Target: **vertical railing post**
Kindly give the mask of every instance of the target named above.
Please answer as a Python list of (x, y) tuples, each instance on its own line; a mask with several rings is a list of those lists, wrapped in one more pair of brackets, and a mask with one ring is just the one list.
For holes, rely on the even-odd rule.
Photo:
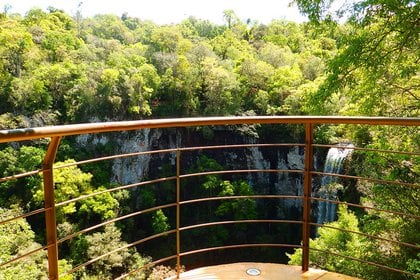
[(313, 157), (313, 123), (305, 123), (305, 163), (304, 186), (303, 214), (302, 237), (302, 271), (308, 271), (309, 267), (309, 250), (310, 228), (310, 221), (311, 199), (312, 179)]
[(55, 198), (54, 191), (53, 168), (53, 164), (55, 160), (56, 154), (62, 137), (52, 137), (48, 149), (42, 165), (43, 171), (44, 200), (45, 210), (46, 234), (47, 243), (48, 247), (48, 263), (49, 279), (54, 280), (58, 279), (59, 275), (58, 266), (58, 253), (57, 236), (56, 221)]
[(177, 254), (176, 252), (177, 258), (176, 270), (177, 274), (177, 279), (179, 279), (180, 275), (181, 268), (180, 251), (181, 244), (180, 239), (180, 188), (181, 184), (180, 179), (180, 157), (181, 153), (179, 148), (178, 147), (176, 154), (176, 174), (177, 178), (176, 181), (176, 246)]

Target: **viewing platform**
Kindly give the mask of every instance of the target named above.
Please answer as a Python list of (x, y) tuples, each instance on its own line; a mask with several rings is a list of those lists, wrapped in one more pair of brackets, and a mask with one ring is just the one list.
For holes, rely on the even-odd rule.
[[(414, 279), (419, 275), (403, 266), (394, 265), (395, 257), (386, 264), (380, 259), (370, 259), (366, 256), (353, 256), (347, 249), (319, 248), (310, 242), (319, 228), (326, 228), (350, 235), (372, 239), (382, 244), (408, 247), (419, 253), (420, 245), (400, 241), (391, 234), (376, 234), (336, 227), (316, 221), (313, 208), (320, 202), (357, 208), (361, 211), (374, 211), (404, 218), (420, 220), (419, 213), (405, 213), (387, 209), (316, 196), (313, 179), (322, 176), (330, 176), (386, 185), (397, 185), (403, 188), (420, 188), (419, 184), (384, 178), (323, 172), (316, 169), (314, 150), (326, 150), (336, 146), (329, 144), (316, 143), (314, 138), (316, 126), (341, 125), (391, 126), (420, 127), (420, 118), (400, 118), (273, 116), (254, 116), (250, 117), (218, 117), (145, 120), (80, 124), (8, 130), (0, 130), (0, 143), (12, 146), (11, 142), (38, 141), (42, 139), (47, 149), (39, 169), (0, 178), (0, 183), (36, 176), (39, 180), (41, 203), (41, 207), (0, 220), (0, 226), (10, 224), (39, 215), (46, 225), (39, 234), (46, 238), (38, 248), (30, 248), (4, 261), (0, 260), (0, 267), (11, 267), (38, 254), (48, 266), (48, 279), (75, 279), (91, 265), (132, 248), (140, 250), (145, 243), (151, 244), (152, 252), (158, 255), (130, 271), (118, 271), (112, 275), (112, 279), (138, 279), (137, 275), (157, 265), (167, 265), (176, 271), (174, 276), (166, 279), (202, 280), (281, 279), (332, 280), (337, 279), (348, 280), (357, 278), (313, 268), (330, 266), (317, 263), (320, 259), (313, 254), (320, 253), (331, 259), (361, 264), (382, 272)], [(69, 162), (64, 165), (56, 165), (56, 157), (63, 138), (88, 134), (101, 135), (111, 132), (119, 133), (138, 130), (211, 126), (231, 126), (244, 124), (297, 125), (302, 134), (297, 143), (236, 143), (202, 146), (179, 145), (175, 140), (173, 146), (165, 147), (146, 145), (137, 139), (135, 151), (125, 151)], [(131, 157), (137, 159), (151, 155), (167, 156), (171, 169), (157, 178), (142, 177), (135, 182), (116, 182), (107, 187), (56, 202), (59, 182), (54, 180), (53, 171), (70, 167)], [(57, 229), (59, 218), (57, 210), (80, 201), (93, 197), (170, 182), (165, 188), (164, 201), (125, 212), (119, 212), (112, 216), (73, 231), (66, 231), (60, 236)], [(65, 245), (76, 238), (97, 232), (106, 226), (154, 212), (164, 209), (171, 219), (166, 228), (154, 231), (147, 229), (141, 235), (134, 237), (119, 248), (107, 248), (106, 251), (75, 264), (70, 262), (65, 268), (59, 268), (59, 253), (69, 249)], [(191, 189), (186, 183), (189, 179), (214, 175), (223, 176), (234, 175), (245, 177), (250, 174), (291, 174), (299, 177), (299, 185), (290, 192), (219, 194), (210, 193), (204, 197), (187, 197)], [(242, 169), (229, 166), (212, 170), (193, 170), (180, 159), (192, 158), (191, 154), (211, 150), (217, 153), (224, 149), (255, 149), (259, 148), (291, 149), (300, 150), (301, 161), (292, 168), (287, 166), (247, 166)], [(207, 203), (220, 203), (244, 201), (254, 202), (259, 200), (262, 208), (268, 207), (266, 201), (277, 203), (289, 200), (295, 201), (296, 215), (291, 217), (285, 216), (224, 216), (219, 220), (205, 219), (186, 222), (186, 217)], [(248, 240), (249, 231), (243, 231), (238, 242), (228, 238), (221, 242), (188, 244), (193, 239), (212, 234), (211, 229), (225, 227), (225, 232), (240, 232), (234, 228), (242, 225), (272, 227), (281, 226), (283, 230), (276, 237), (269, 230), (264, 239)], [(353, 146), (348, 149), (372, 153), (393, 153), (419, 157), (419, 152), (383, 150)], [(295, 248), (301, 250), (300, 266), (272, 263), (281, 255), (280, 263), (287, 262), (286, 254), (293, 254)], [(247, 255), (238, 260), (223, 252), (227, 249), (246, 249)], [(167, 250), (160, 252), (156, 247), (162, 238), (167, 238)], [(272, 249), (270, 257), (264, 250), (259, 251), (264, 258), (258, 259), (252, 249)], [(209, 252), (221, 253), (210, 261), (202, 256)], [(360, 272), (336, 269), (362, 278)], [(246, 208), (239, 206), (231, 211), (234, 213)], [(207, 266), (214, 263), (230, 263), (221, 265)], [(180, 270), (185, 266), (189, 269), (184, 272)], [(139, 221), (134, 227), (142, 225)], [(216, 212), (209, 208), (209, 213)]]
[[(307, 272), (302, 272), (301, 267), (297, 266), (268, 263), (251, 263), (245, 262), (243, 263), (225, 264), (194, 269), (181, 274), (179, 279), (184, 280), (264, 280), (272, 280), (276, 279), (295, 280), (358, 280), (358, 278), (311, 268)], [(174, 277), (169, 278), (166, 280), (173, 280), (177, 279), (175, 275)]]

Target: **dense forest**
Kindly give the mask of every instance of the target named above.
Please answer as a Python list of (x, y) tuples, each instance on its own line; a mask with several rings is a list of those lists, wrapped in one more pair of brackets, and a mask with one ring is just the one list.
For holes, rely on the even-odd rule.
[[(6, 7), (0, 15), (0, 129), (92, 122), (174, 117), (264, 115), (334, 115), (416, 117), (420, 116), (419, 35), (419, 3), (407, 0), (373, 0), (357, 1), (341, 10), (348, 18), (345, 23), (337, 23), (327, 7), (327, 1), (296, 0), (297, 5), (311, 20), (304, 24), (275, 19), (267, 25), (251, 20), (243, 21), (231, 10), (224, 11), (225, 25), (218, 25), (192, 16), (177, 24), (159, 25), (123, 14), (84, 17), (82, 9), (71, 15), (52, 7), (45, 11), (34, 8), (24, 15), (10, 14)], [(357, 194), (343, 194), (343, 199), (378, 208), (408, 214), (402, 217), (380, 212), (341, 207), (332, 226), (414, 244), (420, 244), (419, 221), (419, 189), (386, 184), (353, 181), (345, 183)], [(106, 193), (65, 205), (57, 209), (57, 227), (59, 238), (104, 221), (138, 210), (174, 201), (173, 182), (163, 182), (156, 188)], [(65, 271), (111, 250), (148, 235), (173, 228), (174, 218), (170, 211), (159, 210), (136, 219), (115, 223), (66, 241), (60, 247), (60, 271)], [(346, 255), (420, 274), (420, 252), (416, 249), (321, 227), (311, 246), (322, 249), (329, 248)], [(318, 143), (335, 143), (344, 139), (360, 147), (415, 152), (419, 152), (420, 132), (418, 127), (374, 127), (342, 125), (317, 128), (315, 138)], [(174, 241), (170, 235), (166, 240), (153, 243), (149, 248), (129, 247), (61, 279), (111, 279), (160, 257), (172, 254), (170, 246)], [(418, 184), (420, 172), (419, 156), (403, 154), (373, 154), (355, 151), (346, 172), (351, 174)], [(113, 187), (110, 163), (61, 168), (54, 172), (56, 202), (60, 202)], [(234, 230), (220, 226), (205, 232), (198, 230), (187, 237), (186, 249), (198, 243), (217, 246), (232, 240), (236, 242), (280, 242), (301, 237), (294, 234), (300, 227), (278, 226), (256, 229), (236, 224)], [(42, 176), (34, 176), (0, 183), (0, 221), (43, 207)], [(0, 263), (45, 244), (43, 215), (0, 225)], [(0, 145), (0, 178), (41, 167), (47, 144), (47, 140), (30, 143), (13, 143)], [(276, 206), (262, 208), (255, 200), (228, 201), (192, 210), (194, 221), (205, 221), (212, 212), (216, 219), (250, 219), (273, 216)], [(310, 260), (322, 268), (369, 279), (414, 279), (344, 258), (328, 256), (314, 251)], [(188, 184), (198, 186), (190, 196), (200, 197), (254, 194), (257, 190), (246, 180), (237, 177), (230, 180), (215, 175), (189, 179)], [(47, 279), (45, 253), (42, 251), (22, 261), (0, 267), (0, 279)], [(99, 145), (95, 149), (81, 148), (76, 139), (68, 138), (60, 147), (57, 166), (113, 152), (112, 145)], [(225, 164), (211, 155), (198, 155), (187, 169), (192, 172), (223, 169)], [(287, 251), (288, 257), (269, 250), (260, 252), (263, 261), (275, 261), (299, 264), (301, 251)], [(276, 127), (233, 127), (231, 132), (265, 140)], [(132, 275), (132, 279), (159, 279), (170, 272), (170, 268), (160, 267)], [(211, 140), (217, 132), (210, 129), (191, 131), (205, 140)], [(282, 126), (292, 140), (301, 140), (301, 130)], [(173, 170), (169, 164), (160, 167), (158, 176), (169, 176)]]

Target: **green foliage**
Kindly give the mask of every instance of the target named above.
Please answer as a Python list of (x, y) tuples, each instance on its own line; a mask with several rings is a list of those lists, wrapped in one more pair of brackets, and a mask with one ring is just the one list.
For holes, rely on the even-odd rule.
[[(32, 247), (32, 243), (35, 235), (30, 226), (24, 219), (19, 219), (12, 222), (5, 224), (0, 225), (0, 230), (1, 241), (0, 245), (1, 259), (4, 261), (8, 261), (21, 250), (26, 249), (29, 247)], [(1, 208), (1, 214), (2, 220), (8, 219), (21, 214), (21, 209), (13, 209), (9, 210)]]
[(169, 230), (170, 229), (170, 225), (168, 223), (168, 219), (165, 215), (163, 211), (161, 209), (157, 211), (156, 211), (153, 216), (152, 219), (152, 227), (155, 233), (161, 233)]
[[(328, 74), (327, 78), (316, 94), (312, 96), (313, 112), (322, 110), (326, 100), (330, 100), (334, 93), (340, 93), (346, 101), (347, 105), (340, 110), (340, 114), (362, 115), (407, 116), (419, 116), (418, 101), (419, 92), (418, 83), (418, 39), (419, 33), (412, 30), (417, 21), (419, 12), (419, 4), (411, 1), (397, 1), (393, 0), (385, 1), (379, 0), (377, 1), (359, 1), (348, 6), (347, 11), (351, 16), (348, 25), (349, 30), (341, 36), (343, 45), (336, 56), (329, 61), (327, 68)], [(297, 2), (302, 11), (308, 14), (315, 22), (324, 17), (327, 7), (331, 1), (298, 0)]]
[[(215, 160), (204, 155), (200, 155), (198, 159), (196, 165), (197, 165), (195, 172), (199, 172), (214, 171), (223, 170), (223, 167)], [(207, 175), (203, 176), (202, 184), (203, 188), (211, 193), (220, 186), (220, 181), (221, 183), (219, 176), (215, 175)]]
[[(63, 223), (76, 217), (79, 224), (88, 224), (94, 221), (98, 222), (110, 219), (116, 216), (119, 203), (109, 192), (99, 194), (74, 202), (69, 203), (57, 208), (57, 223)], [(76, 166), (72, 165), (75, 161), (71, 159), (63, 162), (58, 162), (54, 165), (59, 168), (54, 170), (55, 194), (55, 198), (57, 203), (66, 201), (84, 195), (88, 195), (106, 190), (105, 187), (94, 188), (91, 183), (93, 174), (85, 173)], [(40, 182), (33, 191), (33, 200), (37, 206), (41, 206), (43, 202), (43, 187)], [(62, 165), (71, 165), (69, 166), (60, 168)]]
[[(84, 200), (82, 204), (79, 208), (77, 212), (83, 219), (91, 220), (95, 220), (94, 218), (95, 216), (102, 220), (106, 220), (114, 218), (116, 215), (115, 209), (118, 209), (119, 205), (118, 201), (108, 192), (90, 197)], [(100, 187), (95, 190), (95, 192), (99, 192), (107, 189), (103, 187)]]
[(339, 25), (331, 21), (330, 1), (312, 0), (297, 0), (298, 7), (318, 24), (298, 24), (282, 20), (271, 21), (267, 26), (242, 22), (232, 10), (223, 11), (227, 26), (214, 25), (207, 21), (191, 17), (177, 25), (159, 26), (124, 15), (120, 18), (112, 15), (98, 15), (92, 18), (77, 17), (75, 21), (58, 9), (51, 9), (48, 13), (38, 9), (31, 10), (24, 18), (4, 16), (0, 41), (4, 41), (0, 50), (2, 57), (0, 76), (0, 96), (5, 102), (0, 105), (0, 114), (13, 111), (18, 115), (32, 116), (40, 112), (54, 117), (52, 121), (61, 123), (87, 121), (92, 118), (107, 119), (134, 119), (152, 116), (236, 115), (251, 110), (261, 114), (308, 114), (394, 115), (411, 116), (418, 115), (418, 85), (416, 55), (417, 32), (411, 32), (417, 18), (418, 5), (407, 1), (359, 1), (338, 12), (351, 14), (349, 23)]
[[(357, 160), (353, 167), (355, 173), (382, 179), (394, 181), (399, 181), (416, 184), (420, 173), (418, 157), (400, 154), (364, 153), (360, 152), (355, 154)], [(396, 184), (387, 184), (360, 182), (359, 186), (362, 196), (362, 203), (378, 208), (410, 214), (418, 213), (419, 209), (418, 205), (419, 195), (418, 190), (414, 187), (406, 187)], [(417, 220), (405, 217), (401, 217), (373, 211), (363, 219), (364, 231), (372, 234), (389, 236), (399, 241), (415, 244), (419, 244), (420, 238), (418, 232), (419, 224)], [(366, 147), (380, 149), (414, 151), (418, 150), (418, 127), (391, 127), (372, 129), (363, 136)], [(416, 261), (418, 257), (416, 251), (409, 248), (390, 244), (386, 250), (381, 247), (375, 247), (377, 253), (384, 256), (381, 261), (387, 263), (387, 265), (405, 270), (415, 269)], [(363, 126), (358, 129), (363, 132)]]
[(203, 63), (204, 80), (203, 83), (204, 90), (203, 94), (202, 107), (204, 109), (203, 113), (206, 115), (227, 115), (236, 113), (236, 106), (238, 105), (235, 99), (238, 89), (238, 84), (233, 73), (218, 65), (214, 59), (208, 58)]
[(121, 19), (114, 15), (96, 15), (93, 19), (89, 19), (83, 23), (85, 30), (86, 34), (91, 34), (98, 37), (110, 40), (114, 39), (120, 42), (125, 44), (132, 43), (133, 39), (132, 35), (126, 25), (122, 21)]
[[(127, 245), (127, 243), (121, 240), (121, 231), (112, 224), (110, 225), (106, 225), (103, 232), (94, 233), (86, 236), (87, 255), (85, 256), (89, 259), (95, 258), (107, 254), (106, 256), (101, 258), (87, 268), (87, 269), (83, 274), (82, 278), (89, 279), (112, 279), (120, 275), (125, 272), (134, 270), (143, 266), (148, 262), (148, 258), (143, 258), (132, 248), (125, 248), (116, 252), (111, 252), (117, 248), (123, 247)], [(145, 277), (144, 271), (142, 271), (133, 275), (138, 279), (144, 279)]]
[(3, 69), (7, 71), (11, 75), (15, 77), (20, 78), (25, 64), (25, 60), (33, 44), (30, 33), (26, 31), (24, 26), (16, 20), (9, 19), (0, 21), (0, 28), (2, 31), (0, 34), (0, 45), (2, 46), (0, 49), (0, 54), (2, 58), (2, 63)]
[[(256, 204), (255, 200), (251, 199), (237, 199), (235, 200), (227, 200), (222, 202), (220, 206), (218, 206), (215, 212), (216, 215), (222, 217), (229, 219), (237, 220), (250, 219), (255, 219), (257, 215), (256, 208)], [(221, 196), (245, 196), (254, 194), (252, 189), (250, 185), (244, 181), (236, 181), (232, 183), (229, 181), (222, 181), (220, 184), (221, 190), (218, 195)]]
[[(40, 168), (45, 154), (45, 151), (41, 148), (27, 146), (23, 146), (19, 149), (14, 149), (11, 147), (7, 147), (0, 151), (0, 176), (3, 177), (36, 170)], [(17, 204), (23, 207), (27, 207), (27, 205), (31, 203), (33, 190), (37, 185), (41, 184), (41, 177), (37, 174), (32, 176), (20, 179), (7, 181), (0, 184), (0, 201), (1, 205), (6, 206)]]
[(293, 2), (297, 4), (299, 8), (300, 11), (308, 16), (311, 21), (319, 21), (326, 18), (331, 17), (328, 13), (330, 6), (333, 1), (315, 0), (294, 0)]
[(301, 30), (301, 26), (293, 22), (289, 22), (284, 20), (273, 20), (268, 26), (268, 28), (264, 38), (265, 41), (270, 42), (282, 47), (288, 47), (294, 52), (300, 52), (304, 41), (304, 36)]
[(0, 116), (0, 129), (15, 129), (21, 127), (25, 127), (26, 123), (25, 124), (25, 119), (21, 116), (15, 116), (11, 113), (5, 113), (1, 115)]
[[(66, 201), (70, 199), (78, 197), (83, 194), (87, 192), (91, 188), (90, 183), (92, 176), (91, 174), (83, 173), (78, 167), (73, 165), (68, 167), (56, 169), (54, 172), (55, 192), (55, 196), (56, 202), (61, 202)], [(75, 201), (62, 207), (57, 210), (57, 215), (60, 216), (74, 213), (77, 211)], [(44, 191), (41, 184), (35, 192), (34, 190), (34, 201), (40, 204), (43, 200)], [(64, 162), (57, 162), (54, 166), (59, 166), (74, 163), (74, 160), (67, 160)]]
[[(70, 263), (65, 259), (62, 259), (58, 261), (58, 267), (59, 273), (60, 275), (72, 269), (72, 267)], [(70, 275), (61, 276), (60, 279), (67, 280), (72, 280), (74, 279), (73, 275), (69, 274)]]
[[(372, 246), (363, 238), (359, 235), (326, 227), (320, 227), (318, 230), (318, 236), (315, 240), (310, 240), (310, 247), (319, 250), (328, 251), (326, 252), (322, 252), (314, 250), (310, 250), (310, 261), (311, 265), (320, 267), (331, 271), (335, 271), (358, 277), (365, 277), (367, 276), (361, 273), (362, 270), (359, 263), (344, 257), (328, 254), (328, 252), (336, 253), (355, 258), (366, 259), (371, 255), (367, 249)], [(338, 220), (326, 225), (340, 229), (359, 232), (359, 227), (358, 220), (352, 212), (348, 211), (346, 206), (339, 205), (338, 214)], [(301, 265), (302, 249), (296, 249), (294, 254), (287, 254), (290, 259), (289, 264)]]
[[(369, 266), (357, 261), (352, 260), (346, 257), (354, 258), (381, 264), (415, 273), (418, 268), (417, 256), (404, 256), (403, 259), (397, 259), (394, 250), (399, 250), (391, 243), (371, 239), (358, 234), (353, 233), (347, 231), (359, 232), (367, 231), (368, 234), (379, 235), (383, 232), (392, 232), (392, 234), (398, 234), (397, 228), (403, 224), (391, 224), (391, 220), (386, 222), (379, 219), (374, 219), (369, 215), (363, 219), (363, 226), (359, 224), (357, 217), (344, 206), (340, 205), (338, 212), (338, 220), (327, 224), (328, 227), (323, 227), (318, 228), (318, 237), (310, 241), (310, 247), (317, 250), (310, 250), (310, 265), (333, 271), (367, 279), (407, 279), (401, 274), (395, 273), (373, 266)], [(294, 254), (287, 254), (290, 259), (289, 264), (301, 265), (302, 256), (302, 249), (296, 249)], [(331, 254), (327, 252), (343, 255), (344, 257)], [(330, 227), (346, 230), (346, 231), (341, 231)], [(413, 237), (411, 234), (417, 235), (411, 231), (409, 236)]]
[[(11, 260), (31, 251), (36, 250), (42, 246), (35, 241), (35, 234), (28, 222), (24, 219), (18, 219), (4, 224), (0, 225), (0, 258), (2, 262), (5, 262)], [(47, 268), (47, 257), (45, 251), (41, 250), (13, 263), (1, 267), (0, 270), (1, 279), (7, 280), (18, 279), (26, 280), (33, 279), (47, 279), (48, 275)], [(18, 207), (14, 207), (10, 209), (0, 208), (0, 220), (4, 220), (12, 218), (22, 214), (22, 210)], [(59, 260), (59, 268), (60, 272), (64, 272), (70, 268), (66, 260)], [(72, 280), (73, 276), (69, 276), (61, 278), (67, 280)]]
[[(277, 19), (266, 25), (250, 21), (245, 23), (231, 10), (224, 11), (225, 27), (191, 17), (177, 25), (160, 26), (128, 16), (100, 15), (83, 19), (79, 9), (75, 19), (54, 7), (47, 10), (33, 9), (23, 16), (0, 14), (0, 128), (5, 129), (102, 120), (122, 120), (154, 117), (220, 115), (300, 115), (311, 114), (392, 116), (405, 117), (419, 115), (418, 17), (419, 3), (408, 0), (364, 0), (351, 3), (338, 12), (350, 15), (348, 23), (337, 24), (329, 5), (334, 1), (314, 0), (295, 0), (301, 11), (307, 14), (312, 22), (300, 24)], [(59, 234), (63, 237), (89, 225), (116, 217), (121, 212), (129, 212), (129, 208), (144, 209), (169, 200), (153, 187), (130, 192), (104, 193), (80, 200), (57, 208)], [(415, 273), (419, 272), (418, 254), (412, 250), (394, 245), (381, 246), (360, 236), (320, 227), (319, 238), (311, 242), (311, 246), (386, 264)], [(393, 150), (418, 151), (419, 128), (395, 127), (385, 129), (381, 128), (316, 126), (315, 137), (317, 143), (331, 143), (340, 138), (353, 139), (356, 144), (366, 147)], [(355, 152), (352, 170), (355, 174), (381, 179), (417, 183), (419, 175), (419, 159), (403, 155), (372, 155)], [(373, 212), (363, 213), (360, 225), (352, 213), (341, 207), (338, 221), (330, 225), (345, 229), (357, 230), (382, 236), (392, 231), (392, 238), (415, 244), (419, 243), (418, 222)], [(105, 190), (110, 177), (101, 165), (90, 164), (80, 169), (75, 165), (54, 170), (56, 201), (59, 202)], [(67, 260), (60, 260), (60, 272), (127, 243), (121, 241), (121, 231), (114, 226), (107, 226), (104, 231), (77, 238), (62, 247)], [(418, 191), (400, 186), (359, 182), (357, 186), (362, 196), (362, 203), (384, 209), (414, 214), (418, 213)], [(5, 216), (19, 214), (16, 205), (26, 210), (43, 206), (42, 176), (34, 176), (0, 183), (0, 205), (16, 210), (2, 210)], [(141, 266), (147, 261), (133, 250), (124, 249), (83, 270), (74, 277), (85, 279), (103, 279), (115, 277), (123, 271)], [(40, 168), (45, 153), (44, 148), (26, 147), (14, 148), (4, 146), (0, 151), (0, 177), (7, 176)], [(192, 189), (188, 193), (196, 197), (215, 196), (253, 195), (252, 187), (243, 181), (223, 180), (216, 174), (185, 180)], [(36, 238), (27, 221), (19, 220), (0, 227), (2, 260), (18, 255), (26, 248), (37, 248)], [(187, 215), (192, 220), (213, 215), (225, 219), (253, 219), (256, 215), (256, 201), (248, 199), (222, 200)], [(385, 275), (374, 268), (361, 265), (344, 258), (313, 252), (312, 261), (325, 268), (374, 279), (391, 279), (395, 274)], [(2, 272), (6, 279), (29, 279), (45, 277), (45, 256), (41, 253), (10, 266), (5, 266)], [(241, 126), (236, 129), (245, 135), (286, 142), (286, 131), (294, 141), (303, 132), (293, 126), (263, 127)], [(155, 233), (168, 230), (173, 217), (158, 211), (138, 220), (150, 225)], [(233, 236), (224, 226), (212, 227), (204, 238), (195, 236), (215, 246), (223, 244)], [(198, 172), (223, 170), (223, 166), (210, 157), (200, 156), (192, 170)], [(55, 166), (74, 163), (69, 144), (60, 148), (66, 153)], [(207, 141), (215, 137), (214, 129), (207, 127), (200, 130)], [(235, 229), (246, 237), (247, 228), (237, 225)], [(296, 264), (299, 251), (291, 258)], [(40, 227), (35, 219), (32, 226)]]
[(414, 274), (420, 274), (420, 260), (419, 262), (420, 257), (420, 253), (418, 254), (417, 255), (417, 259), (411, 259), (407, 261), (408, 271)]
[(190, 34), (199, 37), (206, 38), (210, 39), (215, 37), (216, 36), (221, 34), (224, 28), (221, 26), (214, 25), (214, 24), (207, 20), (198, 19), (194, 17), (191, 16), (182, 23), (181, 24), (187, 25), (191, 30)]
[[(186, 210), (182, 215), (187, 220), (186, 223), (197, 223), (205, 217), (206, 221), (214, 219), (219, 220), (236, 220), (255, 219), (257, 216), (256, 200), (247, 198), (239, 198), (237, 199), (223, 199), (217, 202), (204, 204), (192, 212)], [(186, 184), (188, 188), (188, 197), (194, 198), (197, 197), (214, 197), (245, 196), (254, 194), (252, 187), (246, 182), (242, 180), (222, 180), (219, 175), (207, 175), (197, 177), (197, 179), (189, 179)], [(193, 232), (193, 240), (197, 239), (192, 246), (195, 247), (197, 243), (204, 244), (207, 246), (220, 246), (225, 245), (229, 242), (244, 242), (244, 239), (247, 234), (248, 226), (243, 224), (234, 225), (234, 230), (222, 225), (214, 226), (202, 230), (200, 229)], [(222, 170), (223, 168), (217, 161), (207, 156), (201, 155), (200, 154), (193, 169), (187, 172), (191, 173)]]
[(5, 102), (0, 105), (0, 114), (9, 112), (30, 117), (40, 114), (48, 117), (49, 122), (44, 118), (38, 125), (56, 123), (85, 122), (94, 119), (135, 119), (147, 117), (213, 115), (239, 115), (252, 109), (259, 114), (273, 114), (286, 113), (281, 108), (286, 97), (294, 94), (298, 86), (314, 79), (321, 76), (326, 58), (331, 57), (335, 49), (335, 38), (329, 38), (326, 33), (320, 38), (314, 39), (304, 33), (316, 33), (309, 27), (285, 21), (274, 21), (267, 26), (252, 22), (243, 23), (234, 12), (229, 10), (223, 11), (227, 26), (215, 25), (207, 21), (191, 17), (177, 25), (160, 26), (124, 15), (120, 18), (112, 15), (98, 15), (92, 18), (82, 18), (78, 10), (75, 20), (56, 8), (46, 12), (33, 8), (24, 18), (7, 18), (1, 22), (3, 42), (0, 52), (6, 58), (0, 64), (0, 96)]

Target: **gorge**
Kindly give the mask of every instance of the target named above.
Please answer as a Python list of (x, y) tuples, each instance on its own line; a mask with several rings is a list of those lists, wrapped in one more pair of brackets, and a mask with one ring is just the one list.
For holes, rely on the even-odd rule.
[[(202, 155), (214, 160), (226, 170), (304, 170), (304, 147), (290, 145), (286, 147), (262, 147), (231, 148), (219, 150), (201, 150), (187, 153), (181, 156), (182, 173), (186, 173), (196, 164)], [(77, 137), (77, 145), (87, 147), (97, 145), (105, 146), (112, 145), (115, 154), (127, 154), (153, 150), (174, 149), (178, 147), (199, 146), (209, 145), (210, 141), (204, 137), (202, 131), (195, 129), (174, 129), (170, 130), (156, 129), (146, 129), (133, 132), (126, 132), (115, 135), (96, 136), (84, 135)], [(114, 159), (110, 167), (110, 176), (112, 183), (124, 185), (161, 177), (163, 168), (172, 177), (175, 173), (176, 153), (169, 153), (144, 154)], [(243, 175), (236, 175), (222, 179), (237, 180), (244, 180), (250, 185), (255, 194), (275, 194), (303, 196), (303, 177), (301, 173), (287, 172), (256, 172)], [(297, 143), (299, 137), (294, 135), (294, 139), (270, 139), (264, 136), (260, 138), (242, 134), (233, 128), (225, 127), (214, 127), (210, 145), (251, 144), (282, 142)], [(324, 168), (325, 173), (340, 173), (344, 159), (353, 151), (340, 146), (329, 149), (327, 156), (323, 153), (316, 154), (314, 160), (315, 170)], [(280, 219), (297, 218), (302, 216), (302, 201), (298, 199), (282, 199), (276, 201), (266, 215)], [(312, 206), (313, 219), (319, 223), (331, 222), (335, 219), (336, 205), (332, 203), (321, 202)], [(336, 182), (335, 177), (326, 176), (315, 179), (313, 193), (317, 196), (328, 199), (336, 199), (337, 190), (329, 190), (329, 186)], [(139, 193), (131, 194), (139, 199)], [(256, 203), (266, 203), (266, 201), (259, 201)]]

